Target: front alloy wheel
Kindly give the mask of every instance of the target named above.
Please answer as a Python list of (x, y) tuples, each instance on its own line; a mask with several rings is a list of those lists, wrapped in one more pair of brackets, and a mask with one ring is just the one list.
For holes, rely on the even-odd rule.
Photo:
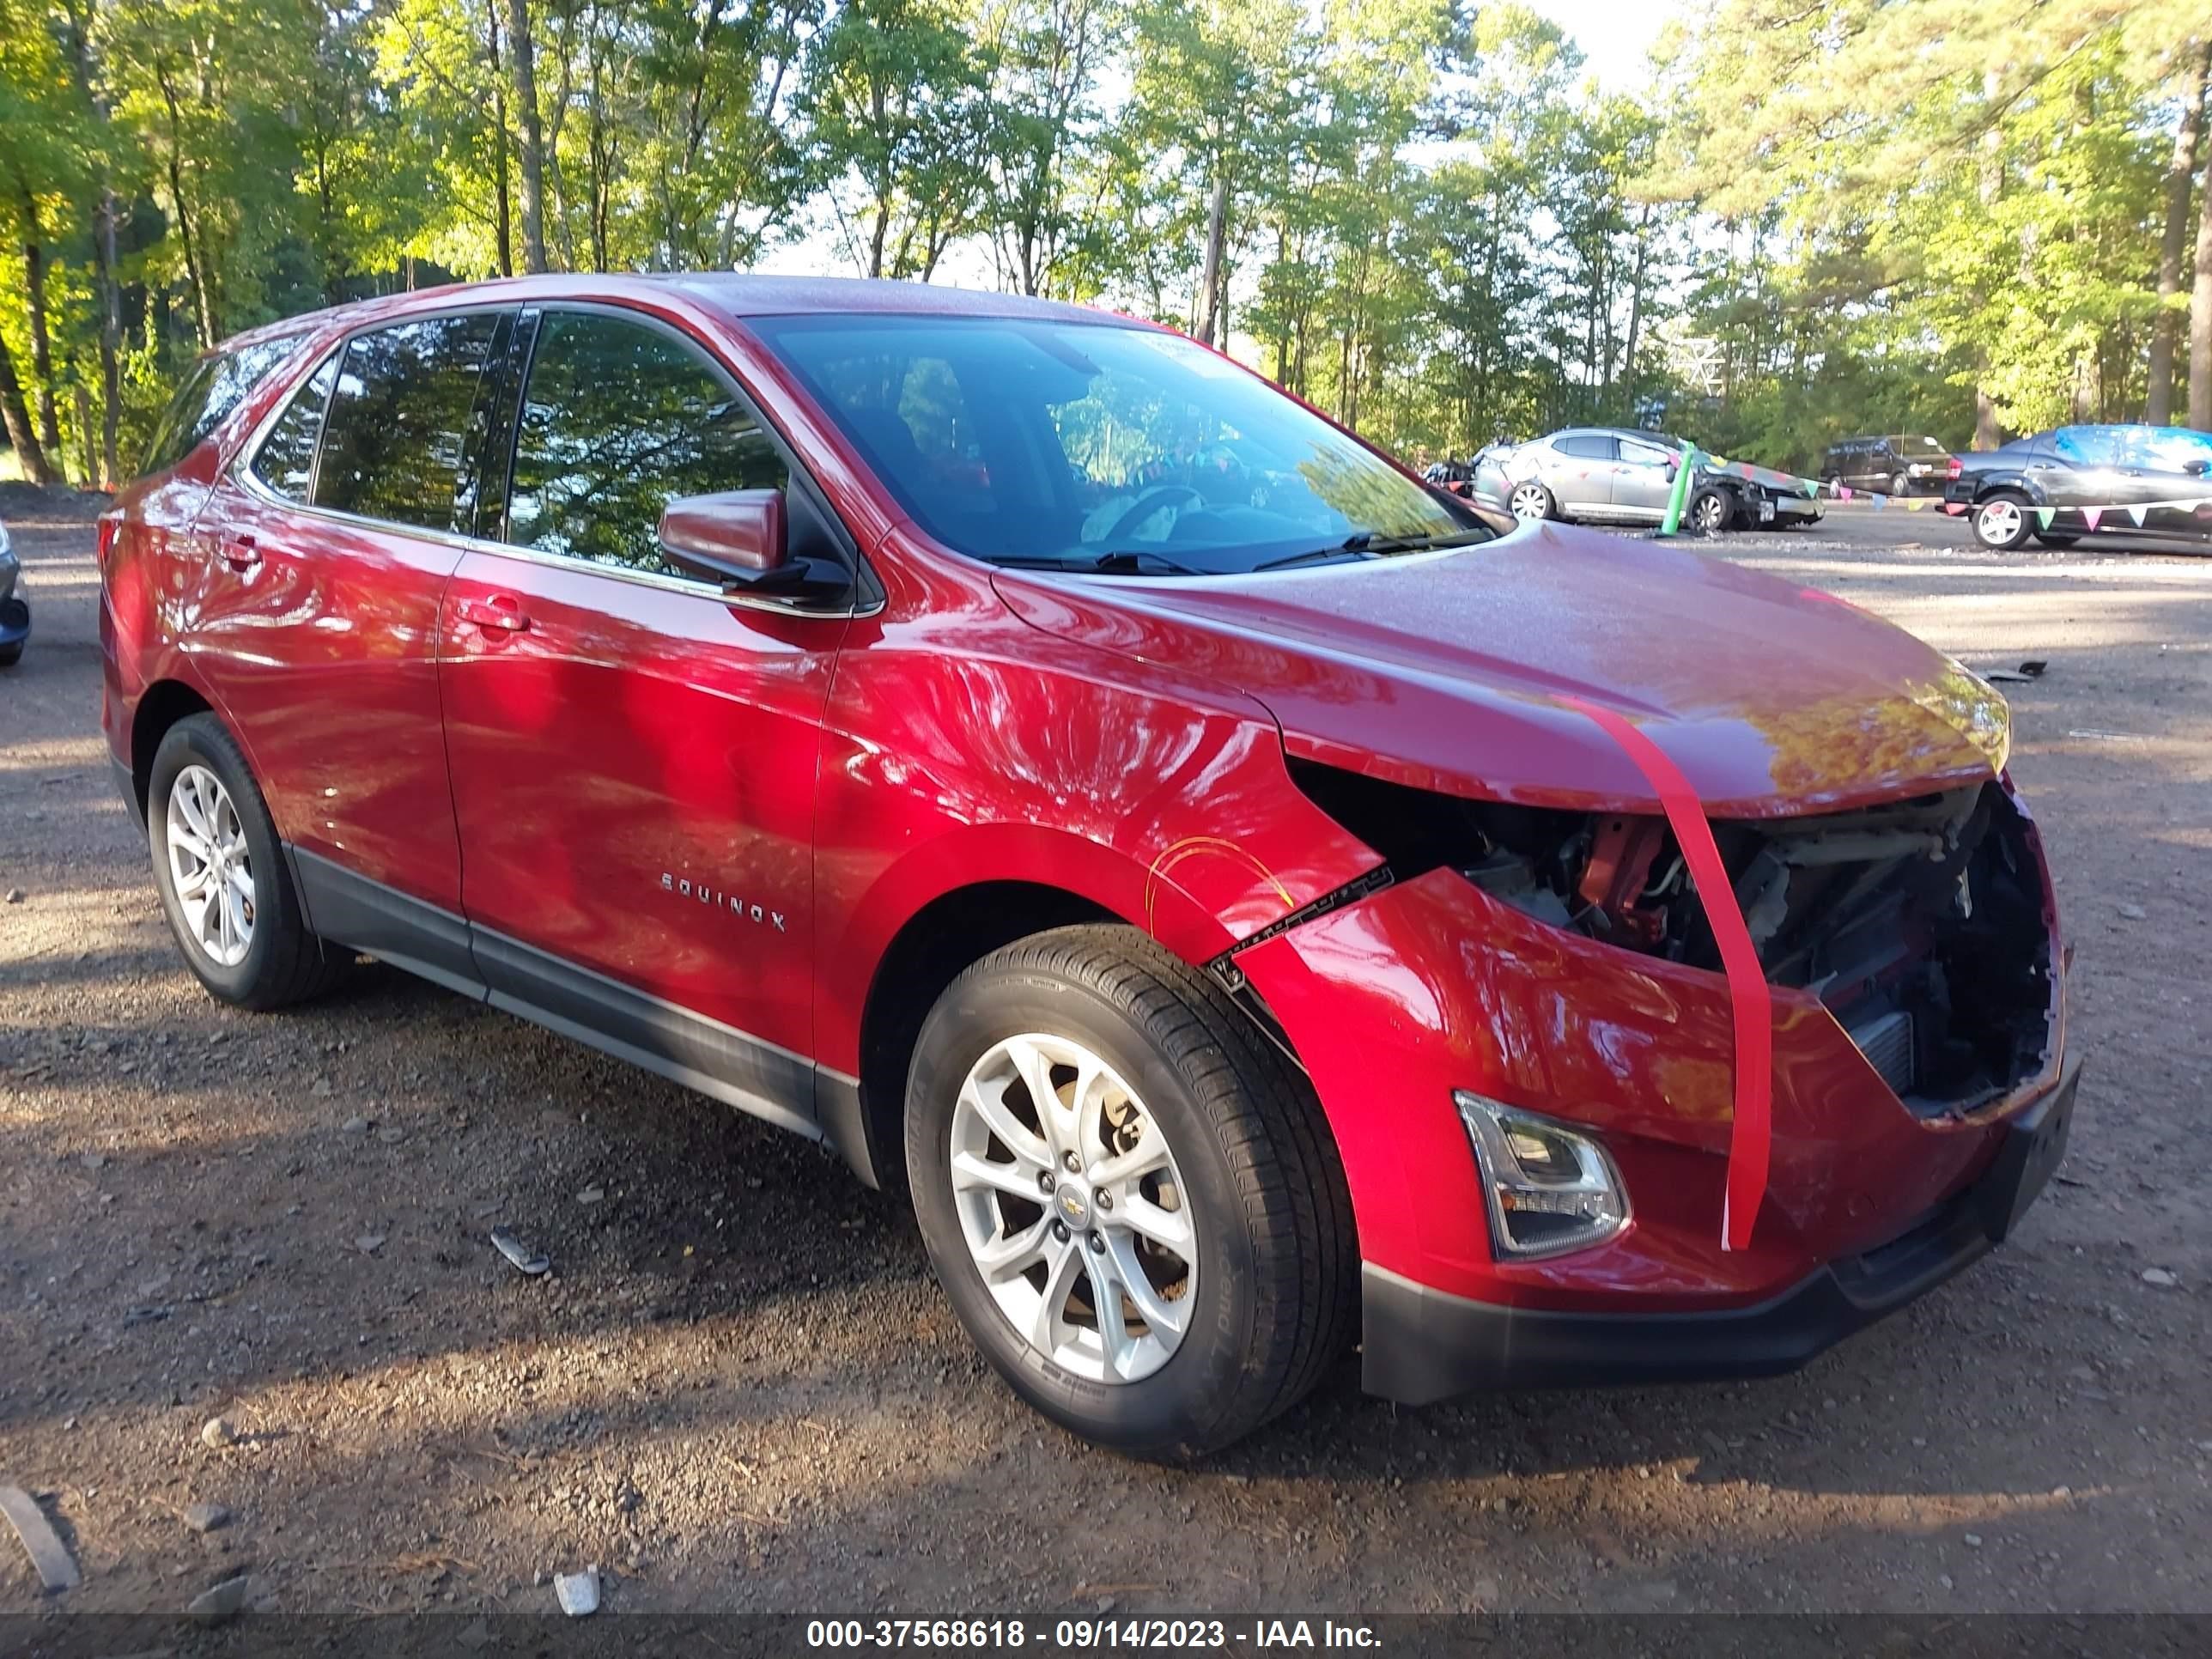
[(178, 773), (170, 788), (165, 820), (169, 879), (188, 926), (186, 939), (218, 967), (233, 968), (243, 961), (251, 947), (257, 908), (252, 857), (235, 805), (220, 780), (204, 766), (191, 763)]
[(1079, 1042), (1044, 1034), (1021, 1034), (994, 1045), (970, 1071), (954, 1108), (948, 1165), (967, 1250), (1000, 1311), (1029, 1346), (1070, 1374), (1113, 1384), (1141, 1381), (1169, 1361), (1182, 1340), (1198, 1282), (1199, 1251), (1181, 1176), (1164, 1129), (1109, 1063)]
[(921, 1024), (908, 1073), (905, 1132), (906, 1173), (933, 1269), (976, 1347), (1029, 1404), (1072, 1431), (1103, 1445), (1150, 1456), (1191, 1455), (1225, 1445), (1295, 1403), (1349, 1343), (1357, 1314), (1358, 1252), (1343, 1172), (1311, 1085), (1212, 979), (1130, 927), (1094, 924), (1040, 933), (984, 957), (947, 987)]

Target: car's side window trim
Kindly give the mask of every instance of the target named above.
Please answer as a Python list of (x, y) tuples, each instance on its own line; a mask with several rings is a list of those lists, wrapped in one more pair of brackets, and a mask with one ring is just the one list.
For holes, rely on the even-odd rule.
[[(509, 353), (497, 368), (514, 378), (500, 401), (506, 416), (498, 450), (499, 498), (488, 518), (480, 507), (477, 523), (485, 540), (503, 553), (616, 579), (640, 582), (714, 600), (797, 616), (869, 615), (884, 603), (883, 589), (860, 550), (858, 542), (781, 429), (768, 419), (739, 377), (708, 341), (674, 323), (641, 309), (608, 301), (561, 299), (531, 306), (530, 338), (523, 351)], [(708, 580), (623, 568), (514, 544), (507, 539), (514, 459), (532, 370), (547, 315), (554, 313), (605, 316), (662, 334), (685, 348), (715, 378), (775, 450), (787, 472), (787, 490), (800, 489), (830, 533), (830, 541), (854, 580), (853, 605), (831, 611), (811, 610), (802, 604), (770, 595), (734, 597)]]

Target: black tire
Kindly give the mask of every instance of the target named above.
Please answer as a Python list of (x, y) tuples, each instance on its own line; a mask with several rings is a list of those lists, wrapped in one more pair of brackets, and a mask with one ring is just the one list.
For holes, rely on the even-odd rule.
[(24, 650), (24, 645), (20, 642), (11, 646), (0, 648), (0, 669), (12, 668), (20, 662)]
[(2079, 532), (2056, 532), (2039, 529), (2032, 532), (2036, 541), (2044, 547), (2056, 550), (2072, 548), (2081, 539)]
[(1505, 499), (1506, 512), (1520, 522), (1533, 522), (1537, 520), (1523, 517), (1513, 506), (1514, 498), (1525, 493), (1541, 502), (1541, 519), (1546, 520), (1557, 520), (1560, 515), (1557, 499), (1547, 487), (1533, 480), (1524, 480), (1509, 485)]
[(1685, 513), (1683, 523), (1693, 532), (1703, 535), (1717, 535), (1735, 525), (1740, 509), (1729, 493), (1707, 488), (1699, 491), (1692, 497)]
[[(974, 1341), (1017, 1393), (1042, 1413), (1085, 1439), (1135, 1455), (1182, 1459), (1203, 1455), (1248, 1434), (1307, 1395), (1350, 1341), (1357, 1310), (1358, 1248), (1342, 1169), (1310, 1084), (1209, 980), (1129, 927), (1083, 925), (1040, 934), (1001, 949), (968, 969), (945, 993), (923, 1025), (910, 1071), (906, 1114), (908, 1176), (932, 1266)], [(957, 1100), (972, 1069), (1006, 1038), (1035, 1032), (1082, 1044), (1124, 1079), (1168, 1139), (1184, 1191), (1200, 1261), (1194, 1300), (1180, 1342), (1157, 1370), (1136, 1381), (1100, 1382), (1068, 1370), (1017, 1329), (988, 1291), (963, 1235), (949, 1167)]]
[(1911, 480), (1909, 474), (1901, 471), (1893, 475), (1889, 481), (1890, 486), (1889, 494), (1894, 496), (1905, 496), (1910, 494)]
[[(212, 995), (227, 1003), (254, 1010), (273, 1010), (321, 994), (343, 975), (353, 953), (328, 945), (309, 931), (267, 806), (236, 742), (215, 714), (201, 714), (180, 720), (165, 733), (155, 752), (149, 777), (147, 817), (149, 844), (165, 914), (186, 964)], [(216, 961), (195, 939), (175, 889), (168, 860), (166, 826), (169, 798), (180, 773), (194, 763), (213, 773), (231, 800), (246, 846), (254, 892), (252, 936), (241, 960), (228, 966)]]
[(1978, 543), (1992, 550), (2009, 551), (2017, 549), (2028, 538), (2033, 521), (2033, 506), (2027, 495), (2020, 491), (1999, 489), (1981, 498), (1970, 511), (1971, 526)]

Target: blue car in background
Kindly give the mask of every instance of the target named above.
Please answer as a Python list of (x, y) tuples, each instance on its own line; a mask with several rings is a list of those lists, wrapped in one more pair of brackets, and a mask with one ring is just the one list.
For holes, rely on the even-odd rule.
[(1946, 503), (1965, 507), (1977, 541), (1995, 550), (2015, 549), (2032, 536), (2045, 546), (2064, 549), (2090, 533), (2212, 539), (2212, 434), (2180, 428), (2135, 424), (2070, 425), (2021, 438), (1993, 450), (1952, 457), (1944, 489)]
[(20, 591), (20, 565), (4, 524), (0, 524), (0, 668), (11, 667), (20, 660), (31, 629), (28, 604)]

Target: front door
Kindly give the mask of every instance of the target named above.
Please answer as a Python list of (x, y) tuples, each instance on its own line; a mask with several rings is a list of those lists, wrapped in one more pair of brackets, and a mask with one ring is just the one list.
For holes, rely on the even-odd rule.
[(401, 324), (356, 335), (307, 374), (252, 453), (221, 482), (199, 527), (215, 547), (193, 630), (192, 656), (240, 727), (280, 833), (294, 851), (312, 921), (320, 932), (453, 981), (469, 976), (455, 920), (449, 955), (434, 962), (381, 929), (390, 907), (364, 883), (457, 916), (461, 899), (459, 851), (443, 745), (434, 641), (441, 593), (460, 556), (456, 515), (466, 511), (466, 459), (483, 368), (506, 315), (482, 310)]
[[(772, 1119), (805, 1120), (811, 1096), (812, 818), (819, 724), (847, 616), (804, 613), (768, 600), (738, 600), (662, 559), (655, 530), (667, 500), (700, 493), (790, 486), (787, 461), (727, 374), (690, 337), (642, 317), (582, 307), (547, 309), (538, 319), (517, 414), (507, 504), (463, 561), (449, 587), (439, 632), (447, 733), (463, 843), (463, 894), (477, 961), (495, 1001), (586, 1030), (617, 1050)], [(787, 504), (794, 545), (828, 534), (810, 495), (792, 487)]]
[(1617, 516), (1642, 521), (1660, 522), (1671, 496), (1677, 457), (1662, 447), (1622, 437), (1618, 441), (1619, 459), (1613, 475), (1612, 500)]

